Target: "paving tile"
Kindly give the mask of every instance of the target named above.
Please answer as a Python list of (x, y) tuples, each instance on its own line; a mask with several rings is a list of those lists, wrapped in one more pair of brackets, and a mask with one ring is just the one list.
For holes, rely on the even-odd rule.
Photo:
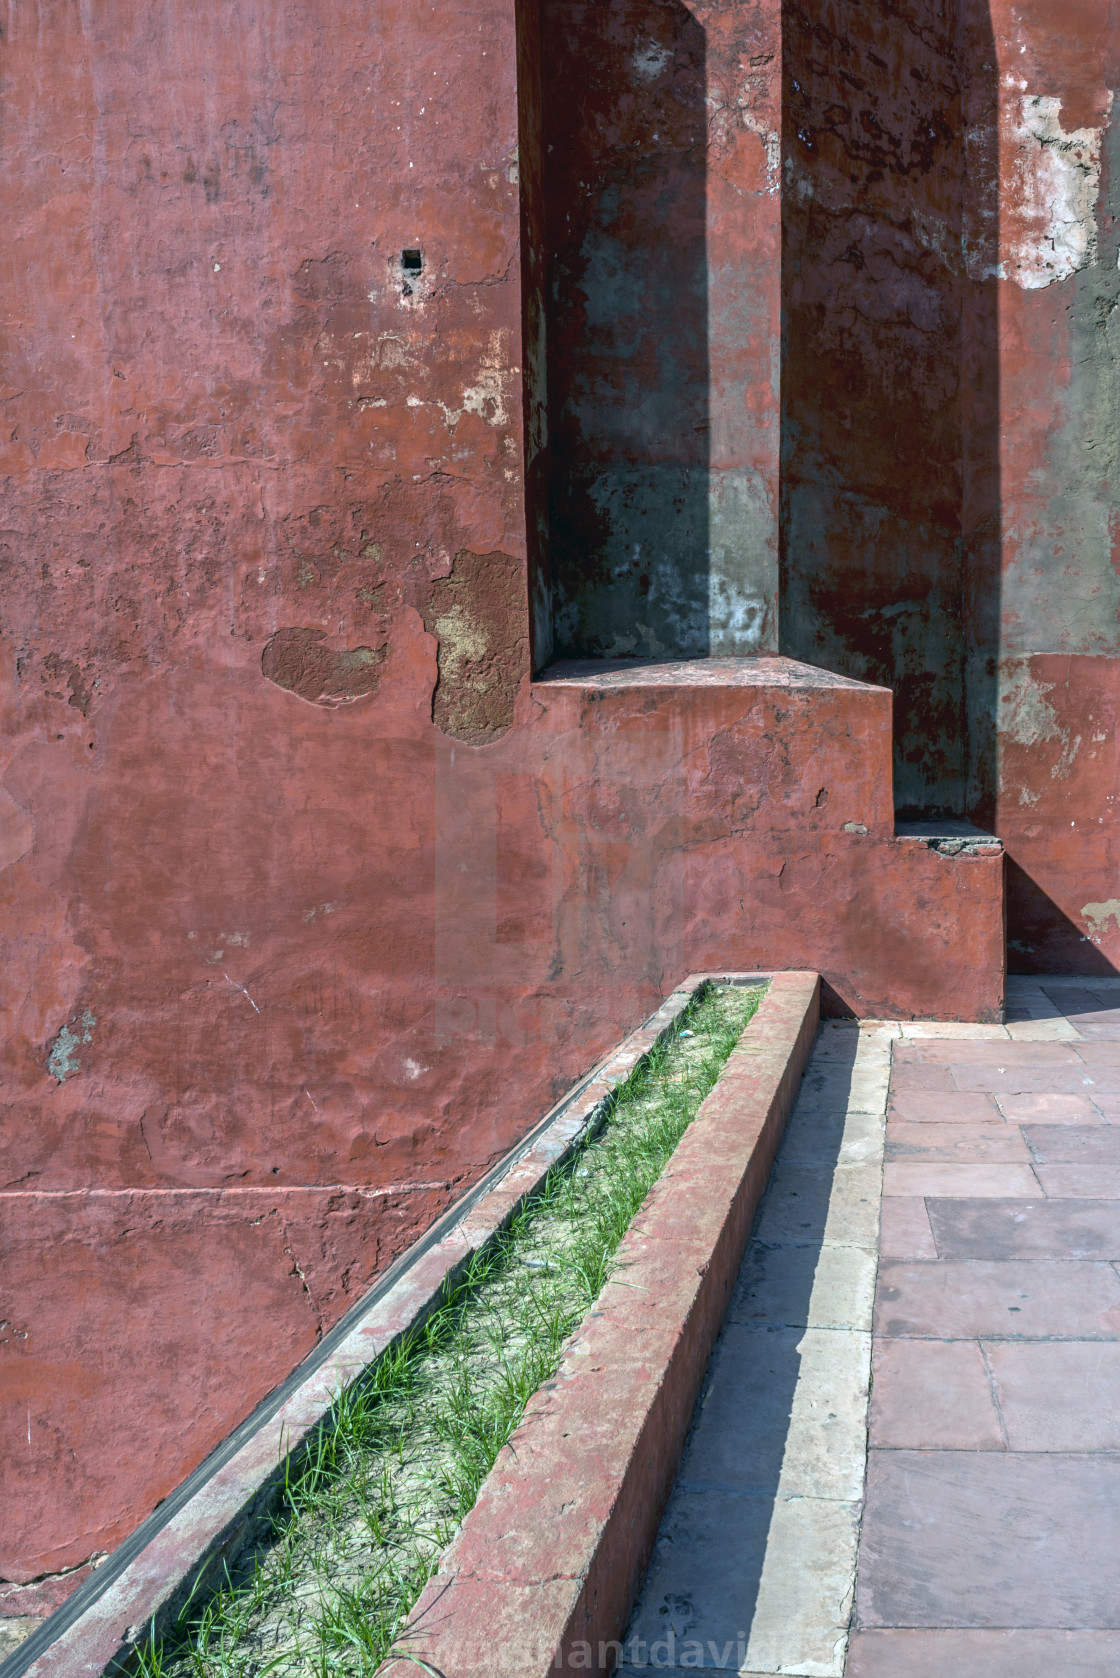
[(883, 1119), (881, 1114), (849, 1113), (841, 1109), (830, 1113), (799, 1110), (790, 1119), (778, 1156), (783, 1163), (807, 1166), (833, 1166), (840, 1163), (852, 1163), (867, 1159), (880, 1159), (883, 1147)]
[(639, 1603), (627, 1635), (627, 1649), (635, 1635), (649, 1646), (664, 1641), (671, 1628), (679, 1661), (686, 1642), (700, 1643), (705, 1666), (718, 1668), (707, 1647), (713, 1641), (720, 1654), (729, 1642), (736, 1646), (725, 1668), (734, 1671), (811, 1671), (840, 1678), (857, 1543), (859, 1506), (814, 1499), (773, 1499), (729, 1493), (691, 1494), (678, 1490), (673, 1495)]
[(888, 1110), (889, 1119), (907, 1122), (944, 1123), (980, 1123), (1004, 1122), (992, 1096), (986, 1093), (947, 1091), (918, 1091), (896, 1094), (892, 1086)]
[(1079, 1058), (1087, 1067), (1120, 1065), (1120, 1044), (1110, 1040), (1086, 1040), (1078, 1051)]
[(914, 1093), (938, 1091), (951, 1092), (955, 1090), (950, 1069), (947, 1065), (927, 1065), (900, 1059), (896, 1052), (891, 1070), (891, 1099)]
[(1120, 1200), (1120, 1165), (1062, 1164), (1036, 1167), (1036, 1174), (1047, 1196), (1053, 1198), (1074, 1198)]
[(1011, 1259), (1018, 1258), (1120, 1259), (1120, 1203), (1094, 1199), (1021, 1201), (1013, 1200), (962, 1199), (929, 1201), (929, 1215), (939, 1253), (947, 1259)]
[[(988, 1354), (1011, 1449), (1021, 1451), (1064, 1452), (1120, 1452), (1120, 1341), (1052, 1341), (1016, 1344), (990, 1344)], [(1115, 1313), (1120, 1329), (1120, 1306)]]
[(1116, 1315), (1120, 1302), (1120, 1277), (1109, 1263), (1037, 1260), (1030, 1262), (975, 1260), (967, 1262), (910, 1263), (882, 1258), (879, 1266), (875, 1335), (951, 1338), (1023, 1337), (1120, 1338)]
[(1116, 1628), (1120, 1622), (1120, 1458), (1101, 1455), (873, 1450), (870, 1454), (867, 1494), (861, 1541), (857, 1619), (861, 1626), (1047, 1627)]
[(877, 1340), (874, 1351), (872, 1396), (870, 1410), (870, 1444), (882, 1448), (904, 1448), (998, 1450), (1005, 1447), (981, 1349), (976, 1341)]
[(690, 1444), (679, 1471), (678, 1485), (691, 1493), (714, 1487), (758, 1494), (857, 1500), (862, 1495), (871, 1335), (850, 1330), (748, 1328), (731, 1323), (721, 1337)]
[(1110, 1124), (1120, 1124), (1120, 1092), (1105, 1092), (1094, 1089), (1091, 1098), (1094, 1105), (1100, 1114), (1104, 1122)]
[(881, 1221), (880, 1254), (882, 1258), (936, 1259), (938, 1255), (924, 1199), (920, 1197), (893, 1197), (882, 1202), (880, 1216)]
[(948, 1163), (927, 1159), (923, 1160), (893, 1160), (885, 1163), (883, 1173), (883, 1195), (965, 1198), (990, 1197), (1000, 1199), (1015, 1197), (1030, 1199), (1038, 1195), (1038, 1180), (1029, 1164), (970, 1164)]
[(995, 1064), (1014, 1068), (1080, 1066), (1075, 1046), (1067, 1043), (1016, 1043), (1006, 1039), (1002, 1042), (925, 1042), (919, 1046), (920, 1061), (925, 1064), (958, 1066)]
[(871, 1328), (877, 1263), (874, 1250), (851, 1246), (784, 1246), (769, 1248), (753, 1242), (741, 1269), (726, 1321), (759, 1327)]
[(1120, 1068), (1088, 1068), (1081, 1064), (1049, 1068), (1036, 1066), (1018, 1067), (1001, 1062), (956, 1064), (951, 1068), (956, 1086), (962, 1092), (987, 1093), (998, 1096), (1022, 1094), (1092, 1094), (1097, 1088), (1109, 1088)]
[(888, 1066), (874, 1067), (856, 1067), (850, 1071), (832, 1071), (825, 1065), (810, 1066), (803, 1078), (797, 1097), (798, 1110), (805, 1111), (841, 1107), (849, 1111), (872, 1113), (882, 1112), (885, 1108), (888, 1082)]
[(1115, 1678), (1120, 1671), (1120, 1631), (1024, 1630), (938, 1630), (858, 1630), (852, 1637), (845, 1678)]
[(838, 1166), (833, 1174), (781, 1163), (775, 1167), (756, 1227), (755, 1238), (768, 1244), (797, 1242), (802, 1244), (828, 1242), (869, 1247), (877, 1242), (881, 1173), (877, 1164), (867, 1163)]
[[(1030, 1163), (1032, 1155), (1018, 1128), (1001, 1120), (998, 1124), (973, 1124), (889, 1122), (886, 1133), (885, 1154), (887, 1160), (925, 1159), (956, 1163)], [(1120, 1130), (1117, 1130), (1117, 1144), (1120, 1151)]]
[(1010, 1094), (998, 1096), (996, 1100), (1006, 1119), (1014, 1124), (1035, 1123), (1049, 1124), (1102, 1125), (1104, 1121), (1088, 1094), (1047, 1094)]
[(1058, 1014), (1045, 1013), (1041, 1016), (1008, 1021), (1007, 1028), (1008, 1037), (1013, 1041), (1049, 1041), (1078, 1040), (1080, 1035), (1078, 1028), (1068, 1019)]
[(961, 1040), (1006, 1041), (1006, 1032), (1004, 1026), (963, 1022), (907, 1021), (902, 1023), (903, 1040)]
[(1067, 1164), (1093, 1164), (1108, 1168), (1120, 1166), (1120, 1129), (1098, 1123), (1086, 1126), (1060, 1122), (1023, 1125), (1021, 1133), (1035, 1160), (1042, 1165)]

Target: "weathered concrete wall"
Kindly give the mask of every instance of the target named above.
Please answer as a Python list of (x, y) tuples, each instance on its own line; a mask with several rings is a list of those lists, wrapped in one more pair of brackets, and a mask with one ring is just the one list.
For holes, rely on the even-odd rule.
[(962, 235), (968, 195), (955, 8), (937, 0), (868, 6), (843, 0), (789, 0), (784, 17), (783, 370), (783, 546), (782, 647), (796, 657), (891, 687), (895, 694), (896, 796), (901, 811), (961, 812), (965, 770), (961, 585), (962, 545)]
[[(430, 1222), (463, 1165), (413, 1058), (431, 1018), (436, 741), (500, 735), (529, 664), (523, 491), (515, 15), (507, 0), (472, 0), (450, 12), (347, 0), (283, 0), (267, 7), (112, 4), (95, 10), (43, 0), (2, 16), (4, 311), (0, 468), (4, 475), (0, 893), (3, 899), (4, 1351), (11, 1359), (2, 1576), (23, 1580), (111, 1545), (276, 1381), (382, 1265)], [(490, 1100), (482, 1060), (468, 1054), (442, 1093), (471, 1122)]]
[(780, 39), (775, 0), (683, 4), (672, 0), (544, 0), (545, 168), (549, 250), (548, 343), (552, 550), (556, 592), (556, 645), (563, 655), (697, 656), (767, 652), (777, 646), (777, 412)]
[[(531, 684), (530, 661), (548, 646), (548, 548), (537, 502), (545, 443), (540, 248), (541, 112), (515, 72), (534, 53), (532, 25), (505, 0), (471, 0), (453, 11), (286, 0), (263, 12), (116, 0), (96, 13), (46, 2), (5, 16), (3, 473), (2, 1045), (3, 1354), (17, 1401), (0, 1412), (6, 1479), (0, 1577), (25, 1583), (110, 1547), (282, 1376), (368, 1281), (684, 972), (703, 966), (814, 966), (856, 1011), (990, 1016), (1001, 1003), (999, 857), (951, 858), (892, 836), (889, 693), (775, 663)], [(737, 265), (764, 270), (776, 250), (769, 37), (745, 10), (700, 14), (709, 100), (714, 63), (728, 70), (707, 153), (705, 252), (728, 289), (704, 301), (712, 399), (700, 462), (713, 481), (758, 484), (775, 455), (776, 282), (733, 290)], [(758, 546), (739, 549), (738, 587), (776, 531), (774, 482)], [(604, 411), (626, 408), (622, 372), (600, 386)], [(635, 13), (630, 58), (662, 42)]]
[(1081, 0), (1055, 13), (1035, 0), (1012, 7), (994, 0), (992, 10), (1000, 68), (999, 147), (1001, 202), (999, 247), (1002, 569), (998, 666), (994, 683), (994, 817), (1009, 849), (1009, 957), (1020, 969), (1092, 971), (1097, 964), (1120, 964), (1120, 852), (1116, 824), (1120, 777), (1117, 714), (1120, 697), (1120, 455), (1117, 303), (1120, 299), (1120, 146), (1116, 92), (1120, 85), (1120, 20), (1107, 0)]

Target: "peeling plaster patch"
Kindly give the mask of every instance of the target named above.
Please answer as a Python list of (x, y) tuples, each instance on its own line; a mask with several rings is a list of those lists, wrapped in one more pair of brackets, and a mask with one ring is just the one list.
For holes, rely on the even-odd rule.
[(466, 550), (456, 555), (449, 577), (433, 581), (430, 598), (422, 612), (425, 628), (436, 637), (438, 675), (432, 703), (433, 722), (446, 735), (478, 746), (497, 738), (511, 726), (524, 661), (522, 643), (526, 631), (524, 585), (520, 564), (502, 551), (480, 555)]
[(1102, 128), (1062, 129), (1060, 122), (1061, 100), (1050, 95), (1024, 95), (1019, 101), (1017, 118), (1011, 128), (1016, 151), (1010, 171), (1012, 186), (1006, 217), (1008, 240), (998, 274), (1025, 289), (1040, 289), (1070, 276), (1095, 261), (1097, 244), (1095, 210), (1100, 184)]
[(91, 1042), (96, 1018), (87, 1007), (80, 1016), (72, 1016), (71, 1020), (63, 1026), (51, 1045), (47, 1063), (47, 1070), (60, 1084), (80, 1071), (80, 1064), (76, 1056), (76, 1051), (80, 1045)]
[(1071, 741), (1068, 736), (1064, 737), (1063, 749), (1058, 761), (1051, 769), (1051, 779), (1063, 779), (1067, 777), (1076, 758), (1081, 742), (1081, 736), (1076, 734)]
[(1120, 933), (1120, 898), (1113, 898), (1102, 902), (1090, 902), (1083, 906), (1080, 912), (1090, 929), (1090, 939), (1097, 943), (1107, 931), (1109, 920), (1113, 921)]
[[(481, 354), (478, 382), (463, 389), (461, 406), (456, 410), (441, 402), (437, 402), (449, 428), (453, 430), (466, 413), (473, 414), (497, 430), (509, 425), (509, 410), (507, 400), (507, 383), (519, 375), (520, 368), (507, 365), (505, 341), (508, 334), (503, 328), (490, 333), (488, 349)], [(408, 406), (423, 406), (418, 398), (408, 397)]]
[(651, 40), (641, 41), (632, 58), (633, 67), (636, 73), (644, 79), (651, 80), (659, 76), (672, 61), (673, 55), (672, 51)]
[(999, 733), (1016, 744), (1028, 746), (1059, 738), (1068, 746), (1068, 736), (1060, 727), (1057, 715), (1046, 696), (1056, 684), (1036, 681), (1030, 674), (1027, 661), (1005, 667), (1005, 673), (1011, 678), (1000, 695)]
[(377, 668), (387, 656), (385, 648), (361, 647), (337, 650), (326, 645), (326, 632), (320, 629), (294, 627), (278, 629), (265, 646), (261, 659), (261, 672), (268, 680), (307, 701), (329, 708), (335, 708), (352, 703), (375, 692), (380, 680)]

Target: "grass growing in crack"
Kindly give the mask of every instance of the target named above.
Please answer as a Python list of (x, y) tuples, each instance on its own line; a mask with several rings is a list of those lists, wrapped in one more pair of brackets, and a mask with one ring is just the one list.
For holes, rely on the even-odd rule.
[(391, 1650), (398, 1632), (536, 1389), (559, 1365), (563, 1343), (588, 1310), (609, 1276), (617, 1246), (759, 1003), (762, 991), (731, 988), (711, 989), (694, 1002), (669, 1039), (655, 1048), (618, 1089), (602, 1130), (548, 1176), (506, 1231), (489, 1243), (429, 1317), (338, 1398), (332, 1418), (291, 1471), (267, 1541), (242, 1559), (222, 1590), (187, 1608), (164, 1641), (150, 1640), (135, 1663), (144, 1678), (370, 1678)]

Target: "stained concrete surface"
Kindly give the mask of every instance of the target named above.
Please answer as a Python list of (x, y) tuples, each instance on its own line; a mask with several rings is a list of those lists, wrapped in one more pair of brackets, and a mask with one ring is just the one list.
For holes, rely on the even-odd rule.
[(865, 1024), (824, 1026), (755, 1228), (624, 1648), (626, 1674), (698, 1669), (825, 1678), (974, 1678), (1111, 1678), (1120, 1663), (1120, 1234), (1116, 1139), (1099, 1076), (1120, 1061), (1120, 985), (1012, 978), (1007, 1026)]

